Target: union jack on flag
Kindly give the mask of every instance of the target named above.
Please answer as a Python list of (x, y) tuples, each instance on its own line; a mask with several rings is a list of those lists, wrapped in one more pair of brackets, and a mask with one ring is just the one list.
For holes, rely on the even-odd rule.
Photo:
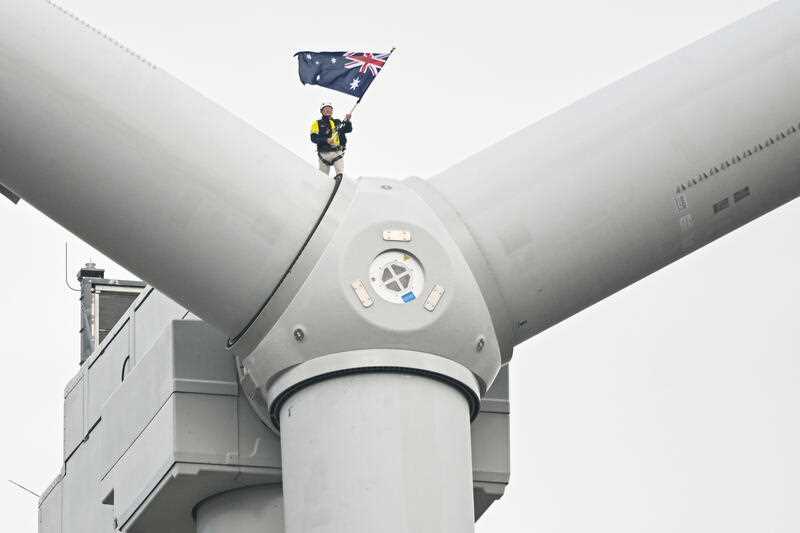
[(364, 74), (369, 71), (373, 76), (377, 76), (378, 72), (385, 64), (390, 54), (391, 53), (348, 52), (343, 55), (349, 60), (344, 67), (349, 69), (354, 68), (359, 68), (359, 73)]
[(320, 52), (302, 51), (295, 54), (298, 59), (300, 81), (304, 84), (318, 85), (352, 95), (360, 99), (389, 59), (391, 52), (384, 53), (372, 52)]

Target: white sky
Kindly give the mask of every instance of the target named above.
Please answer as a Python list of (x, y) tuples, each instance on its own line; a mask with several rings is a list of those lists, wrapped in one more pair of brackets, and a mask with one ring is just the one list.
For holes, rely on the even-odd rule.
[[(800, 532), (800, 436), (798, 410), (800, 403), (800, 331), (796, 301), (800, 295), (800, 203), (795, 201), (519, 346), (512, 367), (512, 481), (504, 498), (478, 523), (477, 532), (720, 532)], [(341, 112), (353, 101), (346, 96), (299, 85), (292, 53), (299, 49), (399, 49), (356, 113), (347, 162), (348, 175), (429, 176), (512, 132), (698, 38), (770, 3), (765, 0), (591, 0), (460, 2), (266, 2), (247, 0), (207, 3), (184, 0), (62, 0), (62, 4), (316, 164), (306, 132), (321, 99), (331, 99)], [(4, 482), (9, 477), (42, 492), (61, 467), (63, 386), (78, 368), (78, 300), (64, 285), (64, 242), (70, 242), (69, 278), (91, 256), (112, 276), (127, 277), (125, 272), (26, 205), (0, 201), (0, 317), (5, 385), (1, 390), (0, 411), (5, 427), (0, 445), (0, 496), (3, 531), (36, 532), (36, 499)]]

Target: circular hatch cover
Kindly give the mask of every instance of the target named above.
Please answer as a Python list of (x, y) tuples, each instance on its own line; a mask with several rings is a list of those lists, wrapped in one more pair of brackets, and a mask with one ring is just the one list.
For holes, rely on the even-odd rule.
[(420, 262), (411, 253), (401, 250), (387, 250), (376, 257), (370, 266), (369, 275), (371, 284), (376, 293), (383, 299), (389, 302), (399, 304), (410, 303), (420, 296), (424, 287), (424, 273)]

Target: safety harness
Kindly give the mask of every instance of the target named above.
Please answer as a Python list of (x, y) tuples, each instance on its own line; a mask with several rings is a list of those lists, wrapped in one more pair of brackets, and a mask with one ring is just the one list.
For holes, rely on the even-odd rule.
[[(325, 125), (325, 129), (330, 129), (330, 136), (337, 135), (341, 141), (344, 135), (337, 130), (335, 121), (329, 118), (325, 119), (318, 119), (319, 131), (323, 132), (323, 122)], [(331, 167), (336, 162), (340, 160), (344, 157), (344, 153), (346, 149), (346, 144), (340, 144), (337, 150), (341, 150), (341, 153), (329, 161), (322, 157), (322, 152), (318, 151), (318, 156), (321, 162)]]
[(322, 157), (322, 153), (318, 151), (318, 156), (320, 160), (321, 161), (327, 165), (330, 166), (344, 157), (345, 148), (344, 147), (340, 147), (341, 152), (342, 153), (337, 156), (329, 161)]

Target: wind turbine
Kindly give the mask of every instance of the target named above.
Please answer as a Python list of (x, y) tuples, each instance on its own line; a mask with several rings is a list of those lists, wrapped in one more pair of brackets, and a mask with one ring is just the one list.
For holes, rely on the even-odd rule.
[[(446, 518), (434, 530), (463, 531), (472, 528), (467, 445), (468, 414), (517, 343), (798, 195), (796, 71), (792, 70), (797, 8), (786, 1), (698, 43), (541, 122), (429, 180), (323, 182), (299, 160), (134, 55), (44, 3), (25, 12), (14, 2), (4, 6), (2, 107), (3, 185), (225, 332), (240, 362), (242, 385), (265, 422), (282, 431), (287, 531), (309, 531), (306, 520), (322, 497), (313, 486), (296, 484), (311, 463), (341, 466), (314, 471), (314, 479), (354, 487), (351, 501), (326, 518), (329, 530), (371, 531), (387, 517), (380, 496), (370, 508), (361, 489), (388, 495), (398, 481), (386, 475), (365, 489), (348, 477), (375, 472), (388, 458), (362, 455), (364, 450), (392, 449), (424, 405), (438, 406), (419, 437), (421, 470), (428, 473), (429, 489), (405, 493), (410, 519)], [(358, 413), (364, 433), (346, 432), (332, 420), (339, 412)], [(130, 202), (109, 207), (99, 181), (107, 180)], [(308, 438), (321, 432), (341, 446), (332, 450)], [(428, 494), (441, 490), (443, 478), (449, 485), (434, 507)], [(363, 397), (388, 410), (363, 410)], [(95, 214), (78, 208), (85, 205), (108, 206)], [(238, 259), (219, 266), (215, 257)], [(219, 188), (220, 176), (228, 178), (229, 188)], [(195, 264), (190, 277), (180, 265)], [(731, 57), (742, 41), (750, 46)], [(378, 427), (385, 441), (372, 441)], [(232, 277), (246, 282), (231, 288)], [(35, 150), (46, 145), (47, 158)]]

